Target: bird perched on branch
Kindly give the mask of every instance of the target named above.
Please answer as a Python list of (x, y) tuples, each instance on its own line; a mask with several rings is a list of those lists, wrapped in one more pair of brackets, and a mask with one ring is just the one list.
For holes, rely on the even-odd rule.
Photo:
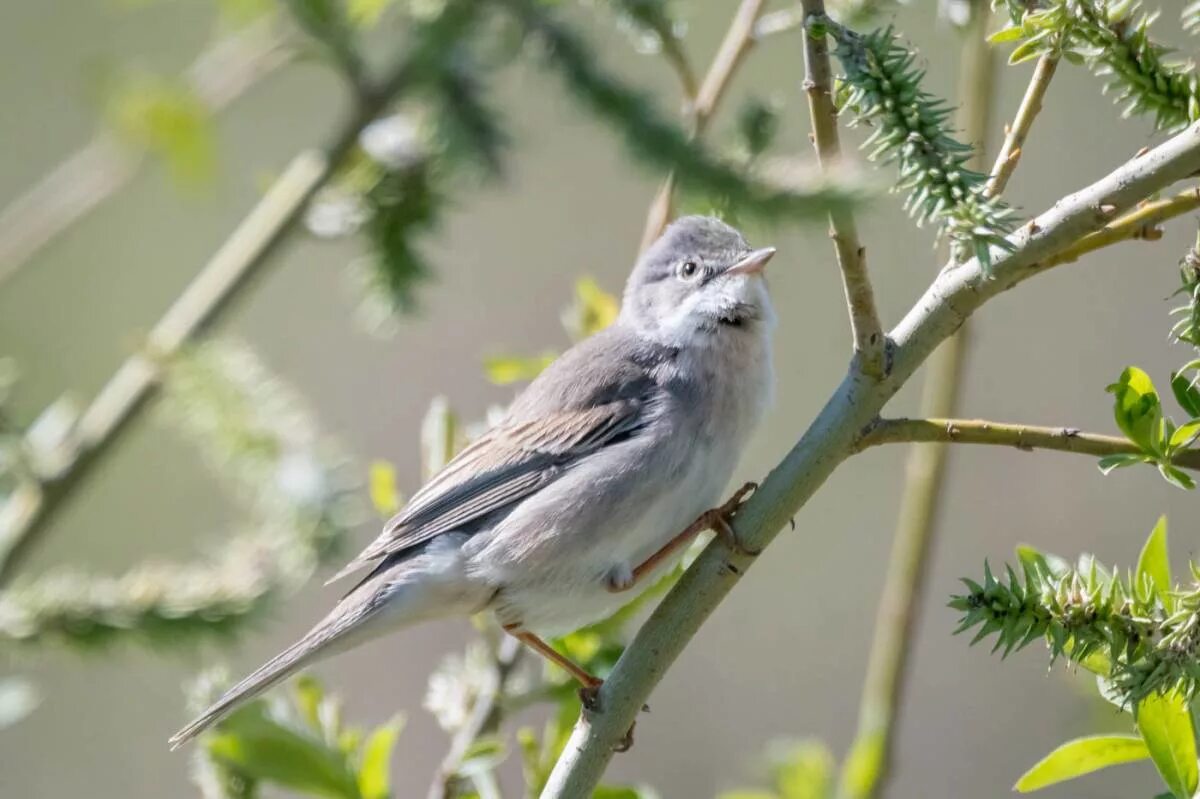
[(713, 217), (680, 218), (641, 256), (628, 280), (618, 318), (610, 327), (566, 351), (519, 395), (503, 420), (463, 450), (420, 490), (369, 546), (333, 579), (364, 574), (332, 611), (305, 636), (227, 691), (206, 711), (169, 740), (173, 748), (193, 738), (241, 704), (311, 663), (417, 621), (492, 611), (507, 632), (578, 678), (585, 692), (594, 692), (601, 681), (551, 648), (538, 636), (565, 632), (605, 617), (629, 600), (626, 591), (653, 583), (698, 533), (711, 528), (735, 544), (729, 522), (751, 484), (716, 508), (742, 451), (769, 400), (773, 383), (770, 343), (774, 320), (763, 272), (775, 249), (752, 249), (738, 231)]

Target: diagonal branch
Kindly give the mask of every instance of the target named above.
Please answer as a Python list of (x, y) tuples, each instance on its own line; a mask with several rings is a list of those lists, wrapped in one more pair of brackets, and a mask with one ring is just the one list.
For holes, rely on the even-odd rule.
[[(1006, 446), (1025, 451), (1048, 450), (1102, 457), (1122, 454), (1141, 455), (1143, 450), (1126, 438), (1088, 432), (1068, 427), (1052, 427), (1005, 423), (982, 420), (943, 418), (915, 419), (882, 419), (869, 427), (854, 448), (856, 452), (884, 444), (908, 442), (915, 443), (936, 442)], [(1200, 450), (1192, 449), (1177, 453), (1171, 463), (1181, 468), (1200, 470)]]
[(295, 157), (280, 178), (208, 262), (150, 332), (144, 354), (136, 354), (122, 364), (83, 413), (75, 430), (74, 451), (69, 462), (54, 476), (23, 485), (8, 500), (18, 505), (4, 507), (4, 526), (0, 530), (0, 588), (10, 581), (34, 542), (64, 504), (71, 491), (91, 473), (123, 432), (158, 390), (159, 362), (217, 321), (232, 307), (234, 299), (258, 276), (300, 218), (313, 195), (333, 177), (337, 167), (355, 147), (360, 133), (410, 84), (420, 64), (420, 52), (403, 56), (376, 85), (364, 87), (351, 114), (340, 126), (328, 148), (303, 152)]
[[(0, 210), (0, 284), (4, 283), (44, 247), (118, 191), (132, 179), (144, 160), (141, 154), (123, 145), (110, 133), (102, 132), (40, 179), (38, 183)], [(213, 112), (221, 110), (246, 92), (256, 83), (294, 57), (295, 52), (277, 30), (272, 19), (256, 24), (237, 34), (221, 40), (200, 54), (185, 73), (192, 92)]]
[(989, 196), (1002, 194), (1015, 170), (1025, 142), (1034, 121), (1042, 109), (1043, 102), (1058, 65), (1058, 58), (1050, 55), (1043, 55), (1038, 61), (1013, 123), (1006, 131), (1006, 136), (989, 177), (985, 190)]
[[(873, 290), (867, 269), (865, 249), (860, 242), (853, 212), (848, 209), (834, 209), (829, 212), (830, 235), (841, 274), (850, 320), (854, 351), (861, 364), (862, 371), (870, 377), (881, 378), (886, 374), (886, 341), (876, 307)], [(841, 157), (836, 109), (832, 97), (832, 80), (827, 38), (822, 30), (812, 31), (810, 27), (820, 25), (825, 13), (824, 0), (800, 0), (806, 19), (804, 29), (804, 58), (806, 73), (804, 84), (811, 119), (813, 144), (822, 170), (835, 168)]]
[(869, 424), (937, 346), (988, 300), (1049, 268), (1045, 263), (1052, 255), (1105, 224), (1111, 216), (1200, 169), (1200, 123), (1195, 123), (1148, 153), (1125, 164), (1093, 184), (1065, 198), (1009, 238), (1012, 250), (992, 249), (992, 276), (989, 280), (977, 258), (945, 269), (890, 334), (895, 344), (892, 372), (880, 382), (867, 379), (853, 365), (804, 435), (768, 476), (735, 518), (732, 526), (746, 552), (735, 552), (719, 539), (709, 544), (642, 627), (598, 693), (596, 711), (585, 713), (577, 724), (543, 792), (542, 799), (565, 799), (590, 795), (646, 699), (697, 631), (753, 563), (750, 553), (764, 549), (851, 452), (860, 431)]

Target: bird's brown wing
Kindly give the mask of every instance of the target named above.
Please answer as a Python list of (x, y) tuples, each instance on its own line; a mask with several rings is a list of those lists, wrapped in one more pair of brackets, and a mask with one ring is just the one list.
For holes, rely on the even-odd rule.
[(644, 422), (647, 399), (630, 397), (583, 409), (557, 411), (533, 420), (505, 421), (465, 448), (411, 498), (410, 502), (386, 524), (382, 533), (329, 582), (335, 581), (371, 563), (416, 546), (440, 534), (454, 530), (520, 500), (556, 479), (573, 462), (636, 432)]

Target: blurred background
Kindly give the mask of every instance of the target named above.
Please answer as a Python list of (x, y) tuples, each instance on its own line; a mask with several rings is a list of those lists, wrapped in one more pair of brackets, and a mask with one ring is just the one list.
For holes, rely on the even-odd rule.
[[(519, 389), (489, 382), (484, 359), (506, 353), (535, 354), (569, 345), (559, 318), (583, 276), (618, 294), (633, 259), (659, 176), (631, 162), (616, 136), (582, 116), (555, 79), (526, 59), (498, 76), (495, 99), (514, 141), (506, 176), (458, 194), (444, 223), (422, 245), (433, 274), (414, 289), (415, 308), (383, 332), (365, 320), (352, 264), (362, 257), (362, 243), (294, 234), (224, 316), (216, 332), (240, 340), (303, 397), (321, 431), (335, 437), (362, 479), (374, 459), (394, 463), (399, 491), (410, 494), (420, 483), (419, 431), (432, 398), (443, 394), (465, 419), (479, 419)], [(1006, 795), (1017, 776), (1063, 738), (1125, 723), (1090, 690), (1090, 678), (1048, 666), (1040, 646), (1005, 662), (951, 635), (958, 615), (945, 606), (962, 576), (977, 576), (984, 558), (1001, 564), (1021, 541), (1068, 556), (1092, 551), (1105, 563), (1131, 564), (1160, 511), (1171, 515), (1175, 561), (1196, 556), (1194, 499), (1141, 468), (1102, 478), (1088, 457), (965, 447), (955, 449), (902, 717), (892, 796), (953, 797)], [(855, 729), (859, 692), (903, 479), (904, 447), (871, 450), (842, 465), (705, 626), (654, 694), (633, 750), (614, 759), (613, 779), (654, 785), (664, 797), (704, 797), (749, 781), (771, 740), (817, 736), (843, 755)], [(86, 403), (299, 150), (325, 141), (347, 105), (336, 76), (304, 57), (270, 72), (213, 117), (212, 176), (181, 185), (162, 160), (148, 159), (124, 189), (47, 245), (0, 287), (0, 351), (20, 366), (9, 413), (28, 422), (65, 392)], [(128, 644), (95, 655), (55, 646), (0, 649), (0, 672), (29, 678), (42, 698), (31, 716), (0, 732), (0, 795), (7, 798), (194, 796), (187, 754), (167, 752), (166, 737), (186, 720), (184, 685), (206, 664), (222, 662), (241, 674), (302, 633), (340, 593), (313, 580), (227, 644), (163, 654)], [(1112, 431), (1110, 401), (1102, 389), (1132, 362), (1162, 377), (1182, 357), (1166, 343), (1166, 297), (1177, 287), (1175, 263), (1195, 232), (1181, 221), (1160, 242), (1123, 244), (1023, 285), (986, 306), (970, 335), (969, 377), (960, 415)], [(220, 24), (210, 2), (47, 0), (0, 9), (1, 208), (91, 139), (105, 116), (105, 77), (124, 64), (177, 75), (212, 41)], [(71, 496), (23, 570), (32, 575), (63, 565), (110, 575), (150, 557), (178, 561), (218, 551), (242, 512), (178, 426), (156, 408), (139, 416), (98, 470)], [(760, 478), (795, 441), (844, 373), (849, 344), (838, 276), (823, 225), (746, 226), (751, 243), (779, 247), (770, 275), (778, 313), (776, 402), (737, 473), (737, 480)], [(446, 735), (421, 707), (429, 672), (473, 632), (462, 622), (421, 626), (342, 656), (317, 671), (354, 719), (375, 724), (402, 710), (409, 722), (395, 749), (393, 795), (421, 797), (447, 745)], [(1156, 140), (1148, 121), (1125, 120), (1086, 72), (1063, 65), (1007, 194), (1022, 213), (1035, 213)], [(859, 221), (885, 323), (898, 321), (938, 269), (929, 231), (915, 230), (889, 195), (874, 202)], [(755, 50), (731, 88), (730, 108), (750, 93), (782, 104), (779, 151), (809, 156), (798, 33), (770, 38)], [(932, 92), (954, 96), (960, 39), (927, 2), (897, 9), (895, 24), (919, 48)], [(566, 8), (566, 17), (588, 28), (607, 63), (676, 110), (678, 90), (660, 58), (634, 55), (627, 37), (582, 8)], [(733, 3), (689, 3), (682, 10), (694, 62), (707, 65), (733, 12)], [(1148, 796), (1153, 767), (1144, 762), (1072, 783), (1047, 796)], [(1029, 64), (999, 70), (991, 153), (1028, 80)], [(369, 510), (345, 552), (375, 537), (379, 522)], [(893, 415), (915, 412), (916, 380), (889, 408)], [(727, 133), (732, 112), (714, 125), (714, 141)], [(386, 29), (371, 44), (387, 53)]]

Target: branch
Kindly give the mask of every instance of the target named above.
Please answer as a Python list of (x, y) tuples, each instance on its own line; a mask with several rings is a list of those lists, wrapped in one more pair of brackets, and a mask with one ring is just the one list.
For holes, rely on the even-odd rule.
[(1143, 203), (1136, 210), (1121, 217), (1097, 232), (1087, 235), (1049, 260), (1046, 265), (1051, 266), (1074, 262), (1082, 256), (1119, 242), (1130, 240), (1158, 240), (1162, 235), (1159, 224), (1170, 219), (1200, 208), (1200, 186), (1165, 199)]
[[(841, 273), (844, 291), (849, 312), (854, 352), (859, 359), (864, 374), (878, 379), (886, 373), (886, 341), (876, 307), (873, 290), (867, 269), (865, 249), (860, 242), (853, 212), (848, 209), (834, 209), (829, 213), (830, 234)], [(811, 32), (810, 26), (819, 26), (825, 14), (824, 0), (800, 0), (806, 19), (804, 33), (805, 88), (812, 125), (812, 138), (821, 170), (834, 169), (841, 157), (837, 118), (838, 113), (831, 96), (832, 86), (831, 70), (826, 34), (822, 31)]]
[(403, 57), (374, 88), (359, 93), (357, 105), (335, 135), (332, 143), (322, 151), (306, 151), (296, 156), (279, 179), (219, 249), (150, 332), (145, 346), (149, 355), (135, 354), (122, 365), (81, 415), (75, 433), (73, 458), (57, 475), (16, 491), (11, 501), (21, 503), (5, 512), (7, 524), (0, 532), (0, 587), (9, 583), (32, 545), (64, 505), (65, 498), (91, 473), (158, 389), (159, 361), (177, 352), (181, 346), (226, 315), (241, 290), (259, 276), (317, 191), (331, 179), (337, 166), (356, 145), (360, 133), (409, 83), (420, 63), (420, 52)]
[(1043, 54), (1038, 61), (1013, 123), (1006, 131), (1006, 136), (996, 160), (984, 191), (990, 196), (1003, 194), (1016, 167), (1028, 134), (1036, 117), (1042, 109), (1043, 101), (1058, 64), (1058, 57)]
[[(144, 161), (143, 154), (124, 146), (110, 133), (102, 132), (44, 176), (32, 187), (0, 211), (0, 285), (9, 279), (46, 245), (122, 188), (133, 178)], [(223, 109), (273, 71), (288, 62), (295, 54), (270, 21), (255, 25), (233, 36), (221, 40), (200, 54), (185, 72), (191, 90), (212, 113)]]
[[(940, 498), (945, 485), (947, 452), (943, 446), (913, 448), (908, 454), (903, 492), (882, 590), (879, 600), (867, 669), (860, 701), (857, 731), (838, 792), (843, 799), (872, 799), (882, 794), (891, 777), (897, 729), (915, 637), (920, 601), (924, 593), (929, 556), (936, 539)], [(984, 46), (989, 15), (986, 3), (976, 1), (962, 36), (960, 49), (959, 126), (974, 152), (966, 167), (978, 171), (984, 159), (994, 97), (995, 59), (991, 48)], [(929, 358), (920, 403), (924, 415), (950, 415), (959, 403), (967, 355), (968, 327), (966, 323)], [(990, 182), (984, 189), (984, 196), (992, 196)], [(1029, 114), (1024, 129), (1026, 133), (1033, 117)]]
[[(695, 94), (690, 94), (688, 86), (684, 83), (685, 107), (693, 140), (702, 136), (721, 101), (738, 68), (751, 48), (757, 42), (756, 26), (766, 0), (742, 0), (713, 61)], [(649, 209), (639, 250), (644, 251), (660, 236), (673, 215), (674, 177), (673, 173), (664, 180)]]
[[(943, 418), (911, 419), (883, 419), (870, 426), (855, 446), (855, 452), (883, 444), (904, 442), (921, 443), (930, 442), (976, 444), (1014, 447), (1022, 451), (1048, 450), (1102, 457), (1121, 454), (1145, 454), (1136, 444), (1122, 437), (1087, 432), (1068, 427), (1051, 427), (1004, 423), (982, 420)], [(1172, 463), (1181, 468), (1200, 470), (1200, 449), (1189, 449), (1174, 455)]]
[[(1118, 212), (1200, 169), (1200, 124), (1194, 124), (1150, 152), (1123, 165), (1095, 183), (1067, 197), (1009, 237), (1010, 251), (993, 248), (990, 280), (976, 257), (944, 270), (890, 334), (895, 344), (892, 372), (882, 381), (867, 380), (853, 365), (812, 424), (733, 520), (734, 532), (747, 553), (764, 549), (853, 449), (858, 432), (866, 426), (933, 351), (985, 302), (1048, 268), (1044, 262), (1082, 236), (1103, 226), (1112, 215), (1104, 211), (1110, 207)], [(596, 711), (581, 716), (541, 796), (546, 799), (588, 796), (599, 781), (611, 757), (649, 695), (696, 632), (753, 563), (753, 555), (733, 551), (719, 539), (709, 544), (644, 624), (598, 693)]]

